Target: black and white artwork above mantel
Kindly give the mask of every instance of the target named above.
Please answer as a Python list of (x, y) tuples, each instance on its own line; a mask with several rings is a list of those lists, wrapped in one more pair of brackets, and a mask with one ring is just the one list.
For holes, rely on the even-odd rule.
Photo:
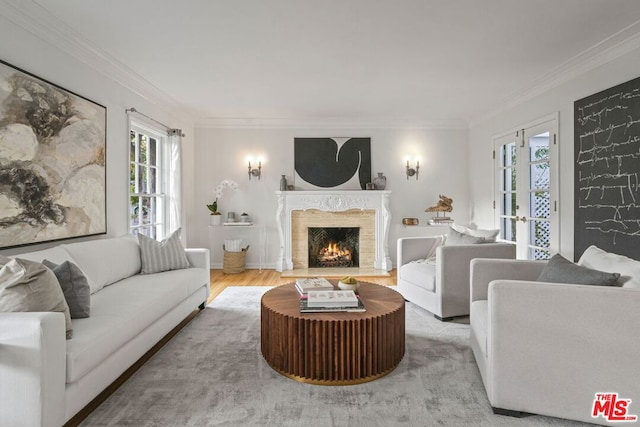
[(347, 137), (321, 138), (313, 137), (301, 138), (295, 137), (294, 142), (294, 158), (295, 184), (297, 188), (305, 190), (324, 189), (349, 190), (365, 190), (367, 183), (371, 182), (371, 139), (367, 137)]

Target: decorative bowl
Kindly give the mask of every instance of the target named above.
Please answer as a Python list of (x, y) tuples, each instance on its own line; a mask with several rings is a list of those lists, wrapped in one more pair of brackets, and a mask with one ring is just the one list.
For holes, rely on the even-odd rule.
[(350, 276), (346, 276), (344, 277), (338, 281), (338, 287), (342, 290), (350, 290), (355, 291), (359, 288), (359, 284), (357, 280), (354, 278)]
[(419, 219), (417, 218), (403, 218), (402, 220), (402, 224), (405, 225), (418, 225), (419, 223)]
[(351, 284), (347, 284), (340, 281), (339, 280), (338, 285), (339, 289), (344, 290), (351, 290), (356, 291), (359, 287), (359, 283)]

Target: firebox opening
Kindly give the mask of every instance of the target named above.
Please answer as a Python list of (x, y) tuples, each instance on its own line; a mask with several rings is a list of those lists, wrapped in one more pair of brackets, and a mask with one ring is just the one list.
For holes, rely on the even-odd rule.
[(355, 267), (359, 267), (359, 227), (334, 227), (316, 228), (308, 227), (308, 240), (309, 268)]

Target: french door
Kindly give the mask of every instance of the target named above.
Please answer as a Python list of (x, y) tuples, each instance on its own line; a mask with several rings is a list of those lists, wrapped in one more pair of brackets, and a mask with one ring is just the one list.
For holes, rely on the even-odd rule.
[(515, 242), (517, 258), (541, 260), (546, 259), (559, 250), (559, 217), (557, 197), (558, 193), (558, 165), (557, 116), (553, 115), (498, 137), (494, 138), (494, 153), (496, 177), (495, 182), (496, 199), (494, 204), (501, 239)]

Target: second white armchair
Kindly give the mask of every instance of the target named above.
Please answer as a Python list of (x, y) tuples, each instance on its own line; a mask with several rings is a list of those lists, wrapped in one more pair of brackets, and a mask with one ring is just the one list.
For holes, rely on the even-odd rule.
[(444, 244), (447, 236), (435, 236), (433, 237), (411, 237), (398, 239), (397, 246), (397, 289), (405, 299), (431, 312), (438, 320), (450, 320), (455, 317), (469, 315), (470, 296), (469, 274), (470, 261), (475, 258), (515, 258), (515, 245), (508, 243), (490, 243), (455, 245), (448, 246)]

